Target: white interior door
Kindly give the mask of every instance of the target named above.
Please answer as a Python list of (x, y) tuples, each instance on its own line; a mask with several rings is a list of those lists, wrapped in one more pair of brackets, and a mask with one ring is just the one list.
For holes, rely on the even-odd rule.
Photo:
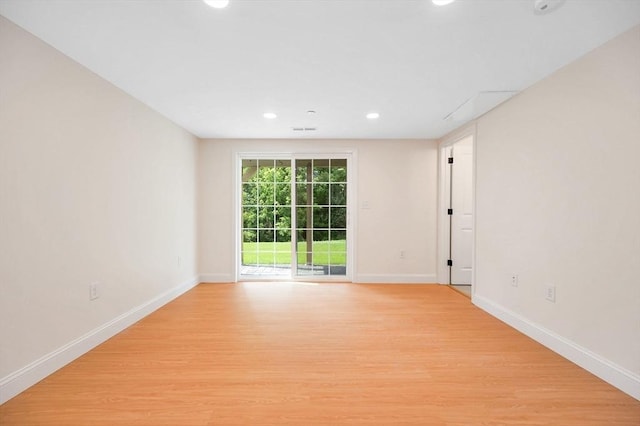
[(452, 145), (452, 156), (454, 160), (451, 169), (451, 207), (452, 211), (451, 220), (451, 284), (471, 284), (472, 268), (473, 224), (473, 137), (468, 137)]

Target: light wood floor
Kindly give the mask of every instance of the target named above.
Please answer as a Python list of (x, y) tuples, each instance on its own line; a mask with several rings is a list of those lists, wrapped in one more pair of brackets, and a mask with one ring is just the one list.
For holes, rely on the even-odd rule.
[(467, 298), (445, 286), (260, 283), (201, 285), (0, 407), (0, 425), (178, 425), (522, 425), (585, 426), (640, 425), (640, 403), (474, 307)]
[(471, 285), (461, 285), (451, 284), (450, 287), (454, 290), (455, 290), (471, 299)]

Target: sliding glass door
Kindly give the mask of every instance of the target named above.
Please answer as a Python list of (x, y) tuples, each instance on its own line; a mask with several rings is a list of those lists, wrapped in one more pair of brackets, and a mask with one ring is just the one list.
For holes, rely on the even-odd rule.
[(240, 226), (239, 279), (275, 279), (319, 277), (346, 279), (348, 275), (348, 162), (346, 158), (241, 158), (240, 210), (241, 214)]

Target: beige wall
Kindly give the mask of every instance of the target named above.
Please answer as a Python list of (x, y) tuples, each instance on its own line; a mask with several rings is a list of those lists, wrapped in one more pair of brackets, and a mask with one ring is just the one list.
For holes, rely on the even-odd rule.
[[(357, 163), (356, 252), (354, 281), (436, 282), (436, 255), (437, 147), (435, 141), (407, 140), (205, 140), (201, 142), (74, 62), (0, 17), (0, 328), (0, 380), (16, 371), (200, 274), (207, 280), (233, 280), (234, 214), (233, 162), (236, 152), (354, 151)], [(476, 242), (475, 302), (486, 308), (508, 314), (581, 349), (635, 378), (640, 377), (640, 257), (640, 168), (636, 167), (640, 153), (640, 28), (636, 28), (546, 79), (477, 121)], [(550, 282), (558, 288), (556, 304), (544, 300), (543, 289)], [(101, 298), (88, 301), (88, 283), (101, 281)], [(510, 274), (518, 273), (520, 286), (510, 287)]]
[[(199, 250), (199, 269), (205, 281), (229, 281), (234, 279), (234, 212), (233, 163), (238, 152), (338, 152), (355, 151), (357, 167), (357, 205), (352, 215), (357, 225), (354, 282), (436, 282), (437, 145), (435, 141), (414, 140), (204, 140), (199, 143), (199, 204), (198, 208)], [(406, 252), (405, 259), (400, 259), (400, 249)], [(369, 209), (361, 208), (364, 202), (368, 203)]]
[[(165, 292), (195, 278), (195, 170), (196, 142), (195, 138), (100, 78), (0, 16), (0, 250), (0, 379), (18, 370)], [(95, 280), (101, 282), (101, 297), (90, 303), (88, 285)]]
[[(476, 262), (475, 293), (480, 304), (519, 319), (524, 327), (532, 326), (590, 356), (635, 380), (636, 395), (640, 395), (640, 146), (640, 27), (637, 27), (557, 72), (481, 118), (477, 121)], [(544, 289), (549, 283), (556, 286), (556, 304), (545, 300)], [(511, 273), (519, 274), (519, 287), (510, 286)]]

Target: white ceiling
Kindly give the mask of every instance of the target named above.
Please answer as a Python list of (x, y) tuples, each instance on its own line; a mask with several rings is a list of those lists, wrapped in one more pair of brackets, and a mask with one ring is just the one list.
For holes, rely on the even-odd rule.
[[(0, 13), (197, 136), (205, 138), (438, 138), (509, 97), (511, 91), (520, 91), (624, 31), (640, 23), (640, 0), (567, 0), (553, 14), (535, 15), (532, 0), (460, 0), (446, 7), (436, 7), (428, 0), (232, 0), (228, 9), (212, 9), (199, 0), (0, 0)], [(376, 121), (366, 120), (365, 113), (376, 110), (382, 116)], [(317, 127), (316, 132), (294, 132), (291, 127)], [(279, 114), (276, 120), (267, 120), (261, 115), (268, 110)], [(305, 112), (311, 109), (318, 112), (312, 116)]]

